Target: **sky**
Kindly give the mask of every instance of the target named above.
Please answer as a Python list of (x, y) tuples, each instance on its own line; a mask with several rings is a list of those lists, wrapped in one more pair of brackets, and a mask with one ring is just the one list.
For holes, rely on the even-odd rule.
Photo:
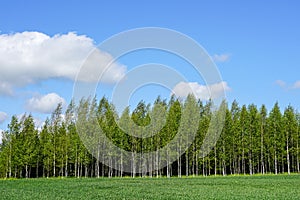
[[(161, 63), (175, 70), (186, 78), (186, 82), (179, 82), (173, 89), (177, 91), (178, 95), (184, 96), (190, 88), (194, 89), (199, 98), (207, 99), (206, 86), (217, 96), (221, 85), (224, 90), (229, 103), (236, 99), (240, 105), (253, 103), (259, 106), (265, 104), (269, 111), (277, 101), (282, 109), (290, 104), (296, 109), (300, 111), (300, 11), (300, 2), (295, 0), (279, 1), (231, 1), (203, 1), (169, 1), (138, 1), (134, 0), (122, 1), (64, 1), (2, 0), (0, 8), (0, 130), (5, 130), (13, 115), (21, 116), (25, 113), (30, 113), (34, 116), (37, 125), (41, 125), (60, 101), (66, 107), (73, 96), (74, 82), (79, 79), (84, 82), (97, 82), (97, 78), (93, 72), (94, 68), (78, 77), (80, 68), (91, 51), (104, 41), (121, 32), (144, 27), (159, 27), (177, 31), (191, 38), (203, 47), (215, 63), (223, 80), (212, 85), (206, 85), (203, 77), (196, 75), (189, 63), (167, 52), (148, 49), (129, 53), (117, 59), (98, 84), (97, 95), (111, 97), (114, 86), (125, 78), (127, 74), (138, 66), (149, 63)], [(170, 89), (153, 84), (139, 88), (132, 94), (129, 103), (132, 109), (141, 98), (152, 103), (159, 94), (166, 99), (170, 96)], [(100, 49), (96, 55), (103, 65), (114, 59), (110, 53)]]

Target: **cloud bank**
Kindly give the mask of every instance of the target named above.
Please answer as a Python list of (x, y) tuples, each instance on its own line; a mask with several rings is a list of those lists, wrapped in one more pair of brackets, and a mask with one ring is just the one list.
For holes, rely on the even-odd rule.
[[(94, 74), (98, 75), (105, 71), (106, 66), (111, 63), (113, 59), (111, 55), (96, 48), (93, 40), (85, 35), (78, 35), (72, 32), (65, 34), (60, 34), (52, 36), (52, 37), (40, 32), (21, 32), (23, 33), (5, 34), (0, 35), (0, 95), (13, 95), (14, 88), (24, 86), (43, 80), (54, 78), (65, 78), (71, 80), (75, 80), (81, 66), (93, 49), (92, 58), (88, 60), (87, 66), (81, 75), (82, 76), (77, 77), (79, 81), (90, 82), (97, 82), (99, 77)], [(109, 70), (106, 71), (101, 79), (102, 82), (109, 83), (113, 83), (119, 81), (125, 74), (127, 67), (116, 62), (110, 65)]]
[(196, 98), (203, 100), (216, 99), (223, 96), (224, 92), (229, 91), (230, 87), (228, 86), (227, 82), (221, 81), (223, 82), (216, 83), (208, 86), (199, 84), (196, 82), (181, 82), (176, 85), (173, 89), (172, 93), (179, 97), (183, 98), (188, 96), (188, 94), (194, 94)]
[(282, 80), (277, 80), (276, 79), (275, 84), (284, 89), (288, 89), (291, 90), (296, 89), (300, 89), (300, 80), (294, 82), (293, 84), (289, 85), (284, 81)]
[(47, 114), (52, 113), (56, 108), (59, 103), (62, 103), (63, 107), (66, 103), (65, 99), (59, 96), (58, 94), (54, 93), (50, 93), (42, 96), (37, 96), (32, 98), (27, 101), (26, 106), (27, 110), (31, 111), (36, 112)]

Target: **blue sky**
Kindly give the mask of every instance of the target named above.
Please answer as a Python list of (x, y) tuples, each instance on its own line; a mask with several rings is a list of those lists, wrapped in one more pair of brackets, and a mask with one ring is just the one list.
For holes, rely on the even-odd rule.
[[(299, 110), (300, 80), (300, 5), (299, 1), (179, 1), (55, 1), (17, 1), (1, 1), (0, 14), (0, 87), (0, 129), (5, 129), (12, 115), (18, 115), (31, 112), (38, 121), (43, 121), (54, 106), (48, 104), (63, 100), (67, 105), (72, 97), (72, 90), (74, 81), (73, 76), (77, 66), (65, 66), (71, 63), (64, 60), (69, 60), (79, 53), (87, 53), (92, 46), (100, 43), (117, 33), (131, 29), (145, 27), (161, 27), (176, 30), (192, 38), (205, 48), (208, 53), (214, 58), (222, 77), (230, 89), (226, 93), (229, 103), (235, 99), (241, 104), (253, 103), (259, 106), (265, 104), (269, 111), (277, 100), (282, 108), (290, 104)], [(195, 77), (192, 70), (186, 71), (184, 67), (186, 63), (169, 55), (153, 51), (145, 51), (132, 54), (118, 60), (119, 64), (116, 69), (125, 74), (139, 64), (154, 62), (159, 62), (167, 64), (186, 76), (190, 82), (197, 82), (204, 85), (202, 78)], [(159, 94), (168, 97), (166, 90), (149, 86), (137, 91), (132, 97), (137, 101), (140, 97), (150, 101)], [(22, 42), (32, 37), (47, 39), (52, 41), (47, 48), (38, 47), (42, 52), (23, 50)], [(112, 87), (107, 84), (98, 96), (105, 94), (109, 96)], [(82, 41), (86, 48), (81, 51), (79, 46), (71, 42), (65, 42), (69, 39), (73, 41)], [(19, 56), (20, 52), (34, 57), (20, 61)], [(62, 52), (50, 54), (51, 47)], [(67, 68), (68, 72), (61, 72), (61, 68)], [(33, 48), (31, 44), (25, 48)], [(9, 47), (11, 52), (7, 53)]]

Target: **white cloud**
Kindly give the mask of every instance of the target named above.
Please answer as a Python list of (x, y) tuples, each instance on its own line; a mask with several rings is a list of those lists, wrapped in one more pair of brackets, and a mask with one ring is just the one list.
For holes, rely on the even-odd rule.
[(7, 113), (3, 112), (0, 111), (0, 124), (2, 124), (8, 117)]
[[(37, 32), (21, 32), (23, 33), (5, 34), (0, 34), (0, 41), (0, 94), (11, 95), (15, 87), (20, 87), (43, 80), (53, 78), (66, 78), (74, 81), (81, 66), (91, 51), (96, 47), (92, 39), (84, 35), (78, 35), (72, 32), (51, 37), (43, 33)], [(86, 68), (78, 80), (88, 82), (98, 82), (98, 75), (102, 73), (107, 65), (113, 60), (111, 55), (98, 49), (93, 52), (92, 57), (87, 64)], [(118, 63), (113, 63), (100, 81), (110, 83), (119, 81), (124, 75), (126, 71), (126, 67)]]
[(61, 97), (55, 93), (49, 93), (49, 94), (42, 96), (37, 96), (32, 98), (27, 101), (26, 108), (30, 111), (38, 112), (40, 113), (44, 113), (48, 114), (54, 111), (59, 103), (62, 103), (64, 106), (66, 103), (65, 99)]
[(33, 117), (34, 122), (35, 126), (39, 132), (40, 131), (41, 131), (45, 123), (46, 122), (40, 119), (41, 118)]
[(296, 81), (293, 85), (292, 88), (295, 89), (300, 89), (300, 81)]
[(284, 88), (286, 87), (286, 82), (285, 82), (281, 80), (276, 80), (275, 83), (276, 84), (281, 87)]
[(34, 117), (33, 120), (34, 118), (34, 122), (36, 126), (36, 127), (40, 127), (43, 126), (44, 122), (44, 121), (39, 118)]
[(292, 90), (295, 89), (300, 89), (300, 80), (297, 81), (292, 84), (287, 84), (285, 81), (281, 80), (276, 80), (275, 83), (277, 85), (284, 89)]
[(210, 85), (207, 86), (199, 84), (196, 82), (181, 82), (176, 85), (173, 89), (172, 93), (176, 95), (178, 97), (187, 97), (189, 93), (190, 94), (194, 94), (196, 98), (204, 100), (215, 99), (216, 99), (223, 96), (224, 92), (231, 90), (227, 83), (223, 81), (221, 82)]
[(231, 56), (230, 54), (218, 54), (220, 55), (216, 54), (214, 55), (212, 56), (214, 57), (212, 57), (215, 62), (225, 62), (229, 60)]

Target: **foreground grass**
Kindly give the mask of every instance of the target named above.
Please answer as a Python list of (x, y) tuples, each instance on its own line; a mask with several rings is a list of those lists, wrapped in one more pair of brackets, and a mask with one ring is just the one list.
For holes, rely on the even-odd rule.
[(180, 178), (173, 178), (169, 179), (165, 178), (136, 178), (134, 179), (130, 178), (78, 179), (74, 178), (62, 179), (38, 179), (0, 180), (0, 199), (167, 199), (259, 199), (300, 199), (300, 175), (295, 174), (290, 176), (286, 175), (244, 176), (212, 177)]

